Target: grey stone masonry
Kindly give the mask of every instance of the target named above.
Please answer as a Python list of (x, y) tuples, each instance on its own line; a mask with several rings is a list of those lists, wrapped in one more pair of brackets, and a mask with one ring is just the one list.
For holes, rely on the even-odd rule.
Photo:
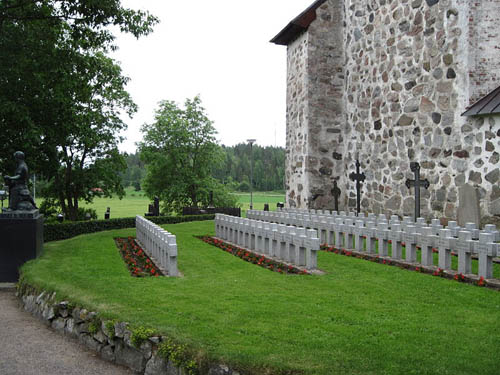
[[(49, 293), (44, 291), (39, 294), (32, 294), (35, 288), (27, 287), (18, 290), (21, 304), (25, 310), (41, 320), (60, 334), (75, 339), (104, 360), (128, 367), (136, 374), (153, 375), (159, 374), (178, 375), (192, 373), (192, 369), (184, 368), (165, 356), (161, 356), (160, 345), (173, 341), (169, 336), (155, 336), (147, 338), (141, 345), (135, 346), (131, 343), (132, 330), (126, 322), (108, 321), (102, 320), (97, 312), (90, 311), (80, 307), (71, 307), (70, 301), (56, 301), (56, 293)], [(225, 368), (224, 375), (241, 375), (236, 369), (230, 368), (221, 361), (212, 361), (203, 373), (212, 374), (221, 374), (220, 369)], [(91, 333), (89, 328), (92, 323), (96, 331)], [(196, 362), (199, 358), (191, 358)]]
[(138, 241), (143, 249), (153, 261), (156, 265), (160, 269), (169, 276), (175, 277), (179, 275), (177, 264), (177, 257), (178, 253), (177, 249), (176, 236), (172, 234), (155, 224), (141, 216), (136, 216), (136, 237)]
[(460, 190), (469, 185), (478, 198), (480, 217), (500, 215), (500, 156), (499, 147), (500, 115), (476, 116), (461, 116), (467, 107), (498, 87), (500, 80), (500, 55), (498, 26), (500, 22), (500, 2), (496, 0), (327, 0), (315, 10), (315, 18), (306, 23), (304, 31), (291, 38), (287, 46), (286, 137), (286, 206), (292, 208), (331, 209), (335, 207), (332, 189), (334, 180), (342, 192), (337, 203), (341, 210), (356, 207), (356, 190), (347, 177), (358, 159), (366, 175), (360, 209), (366, 212), (406, 215), (413, 214), (415, 200), (412, 191), (404, 186), (404, 180), (411, 177), (410, 162), (420, 162), (423, 177), (429, 180), (431, 186), (421, 195), (421, 211), (423, 216), (457, 220), (459, 208), (463, 208), (467, 195), (460, 194)]
[[(239, 241), (237, 245), (269, 257), (300, 267), (304, 267), (308, 270), (317, 270), (317, 253), (320, 247), (320, 241), (317, 235), (317, 230), (313, 229), (306, 230), (304, 227), (298, 227), (290, 225), (265, 223), (250, 219), (241, 219), (241, 221), (234, 221), (232, 216), (220, 214), (216, 214), (215, 222), (216, 230), (216, 236), (224, 241), (231, 242), (231, 237), (227, 233), (236, 232), (240, 233), (240, 238), (246, 239), (242, 245)], [(267, 243), (267, 247), (261, 244)], [(289, 216), (286, 220), (290, 220)]]
[[(344, 248), (385, 257), (389, 257), (389, 240), (391, 244), (391, 259), (398, 260), (402, 259), (402, 247), (405, 246), (405, 262), (412, 264), (417, 264), (417, 248), (421, 248), (421, 265), (451, 271), (451, 263), (452, 251), (458, 255), (458, 272), (464, 274), (471, 274), (471, 258), (478, 256), (479, 266), (478, 276), (492, 278), (492, 262), (495, 257), (500, 257), (500, 245), (497, 240), (499, 232), (494, 225), (488, 225), (482, 230), (477, 229), (474, 223), (466, 223), (464, 228), (459, 227), (456, 222), (449, 222), (447, 227), (443, 229), (438, 220), (432, 220), (430, 225), (420, 218), (415, 222), (408, 217), (401, 222), (394, 215), (389, 220), (383, 215), (372, 215), (355, 217), (345, 212), (324, 212), (312, 214), (303, 210), (290, 210), (271, 212), (248, 210), (247, 217), (257, 220), (269, 220), (275, 222), (268, 225), (280, 226), (285, 229), (293, 222), (304, 229), (309, 228), (315, 232), (325, 234), (323, 244), (332, 245), (338, 249)], [(437, 248), (438, 254), (438, 266), (434, 266), (433, 252)], [(282, 257), (289, 256), (290, 252), (283, 251)], [(294, 227), (294, 233), (300, 233), (300, 228)], [(292, 243), (292, 249), (296, 250), (296, 245)], [(284, 246), (291, 242), (282, 242)]]

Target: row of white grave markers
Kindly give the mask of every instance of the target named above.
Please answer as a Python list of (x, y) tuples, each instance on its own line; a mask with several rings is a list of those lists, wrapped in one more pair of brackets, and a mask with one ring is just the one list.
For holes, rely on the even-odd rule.
[[(438, 235), (439, 230), (443, 228), (438, 219), (432, 219), (430, 225), (426, 222), (425, 218), (418, 218), (415, 223), (412, 217), (406, 215), (401, 222), (397, 215), (392, 215), (389, 220), (384, 214), (377, 215), (373, 214), (356, 216), (354, 212), (349, 213), (324, 210), (288, 209), (282, 209), (272, 212), (264, 211), (250, 210), (246, 213), (248, 218), (285, 224), (290, 225), (305, 226), (318, 229), (318, 231), (327, 230), (328, 225), (334, 224), (337, 218), (356, 220), (362, 220), (366, 225), (369, 221), (377, 224), (380, 222), (389, 224), (389, 229), (392, 224), (400, 224), (404, 230), (408, 225), (419, 228), (428, 227), (432, 228), (433, 234)], [(448, 229), (452, 231), (453, 237), (458, 237), (458, 231), (463, 230), (470, 231), (474, 240), (479, 240), (479, 233), (493, 233), (495, 237), (495, 242), (500, 242), (500, 234), (495, 225), (490, 224), (486, 225), (483, 230), (479, 230), (474, 223), (466, 223), (465, 227), (461, 228), (456, 221), (449, 221), (447, 226), (443, 229)], [(310, 225), (312, 221), (313, 226)]]
[(317, 269), (317, 253), (320, 247), (320, 242), (316, 230), (296, 227), (247, 219), (221, 214), (216, 214), (215, 223), (216, 237), (241, 247), (281, 261), (311, 270)]
[[(451, 270), (451, 252), (455, 250), (458, 254), (458, 273), (471, 274), (471, 255), (477, 255), (479, 260), (478, 276), (486, 278), (493, 278), (493, 258), (500, 255), (500, 244), (496, 243), (499, 237), (499, 233), (494, 226), (488, 226), (482, 232), (469, 224), (465, 228), (461, 228), (454, 222), (450, 222), (446, 228), (433, 221), (430, 226), (421, 217), (416, 223), (406, 220), (400, 222), (398, 216), (392, 216), (389, 222), (384, 215), (376, 217), (355, 217), (335, 214), (329, 215), (305, 214), (249, 210), (246, 217), (267, 222), (273, 222), (285, 225), (295, 225), (305, 228), (317, 229), (321, 242), (339, 248), (354, 249), (361, 252), (365, 252), (387, 257), (389, 240), (392, 244), (392, 252), (391, 257), (396, 260), (402, 260), (402, 244), (405, 244), (406, 252), (405, 261), (412, 263), (417, 263), (416, 247), (420, 247), (422, 251), (420, 264), (427, 266), (433, 266), (432, 249), (437, 248), (439, 253), (438, 260), (438, 267), (444, 270)], [(376, 249), (376, 240), (378, 244)]]
[(150, 258), (153, 258), (157, 266), (167, 272), (168, 276), (178, 276), (177, 259), (177, 251), (176, 236), (170, 233), (159, 226), (141, 216), (137, 215), (136, 218), (136, 237), (142, 248)]

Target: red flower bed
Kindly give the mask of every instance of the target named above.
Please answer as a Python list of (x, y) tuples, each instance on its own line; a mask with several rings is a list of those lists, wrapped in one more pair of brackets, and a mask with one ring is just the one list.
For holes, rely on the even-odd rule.
[[(354, 257), (363, 259), (378, 263), (381, 263), (386, 265), (397, 266), (401, 268), (412, 270), (421, 273), (430, 273), (431, 275), (455, 280), (455, 281), (478, 285), (479, 286), (487, 286), (487, 282), (482, 276), (477, 279), (469, 277), (461, 273), (454, 274), (445, 272), (445, 270), (438, 268), (431, 271), (425, 270), (419, 266), (414, 266), (406, 264), (402, 264), (387, 258), (381, 258), (375, 254), (371, 254), (359, 255), (345, 249), (339, 249), (327, 244), (322, 244), (319, 248), (323, 251), (329, 252), (346, 256)], [(497, 286), (491, 286), (494, 288), (500, 290)], [(432, 250), (438, 252), (435, 248)]]
[(138, 245), (133, 237), (126, 238), (115, 238), (115, 242), (123, 259), (127, 266), (132, 276), (136, 277), (161, 276), (162, 274), (140, 246)]
[(253, 252), (227, 243), (221, 240), (208, 236), (200, 236), (199, 239), (209, 244), (217, 247), (235, 256), (237, 256), (246, 261), (275, 272), (281, 273), (294, 274), (306, 275), (311, 274), (305, 270), (300, 269), (291, 265), (287, 265), (277, 261), (268, 258), (262, 255), (254, 253)]

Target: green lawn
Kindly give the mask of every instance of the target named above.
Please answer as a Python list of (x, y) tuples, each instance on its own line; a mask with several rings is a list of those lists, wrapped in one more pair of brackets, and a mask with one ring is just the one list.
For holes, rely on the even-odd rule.
[(327, 273), (322, 276), (294, 276), (275, 273), (243, 261), (197, 239), (192, 235), (214, 233), (214, 221), (165, 225), (167, 230), (176, 234), (179, 251), (179, 268), (185, 277), (137, 279), (130, 277), (113, 242), (113, 236), (135, 235), (134, 229), (98, 233), (46, 244), (44, 257), (25, 265), (23, 269), (27, 282), (56, 292), (59, 298), (68, 299), (100, 312), (102, 316), (127, 321), (136, 326), (147, 326), (187, 344), (207, 358), (221, 360), (251, 374), (287, 372), (294, 374), (498, 374), (498, 351), (500, 347), (500, 292), (349, 257), (319, 252), (318, 266)]
[[(253, 192), (253, 208), (257, 210), (264, 210), (264, 204), (268, 203), (271, 211), (276, 211), (276, 204), (279, 202), (285, 202), (285, 196), (286, 195), (272, 192)], [(239, 202), (242, 206), (242, 216), (246, 218), (246, 211), (250, 208), (250, 204), (251, 200), (250, 193), (233, 193), (239, 197)]]
[[(111, 218), (134, 217), (137, 215), (144, 215), (148, 210), (148, 205), (153, 202), (149, 198), (145, 196), (143, 191), (136, 192), (133, 188), (127, 188), (125, 197), (121, 201), (118, 197), (108, 198), (96, 198), (92, 204), (79, 203), (83, 207), (90, 207), (96, 210), (99, 219), (104, 219), (104, 214), (107, 208), (110, 207)], [(264, 210), (264, 203), (270, 203), (270, 210), (276, 210), (276, 202), (284, 202), (285, 197), (284, 194), (261, 192), (253, 192), (254, 209)], [(250, 193), (234, 193), (239, 197), (239, 201), (242, 205), (242, 216), (245, 216), (246, 210), (249, 209), (250, 201)], [(37, 205), (40, 205), (42, 199), (37, 199)]]

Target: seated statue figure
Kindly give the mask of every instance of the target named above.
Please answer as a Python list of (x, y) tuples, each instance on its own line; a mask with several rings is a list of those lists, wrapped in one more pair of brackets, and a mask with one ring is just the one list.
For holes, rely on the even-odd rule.
[(28, 190), (27, 185), (28, 178), (29, 178), (27, 165), (24, 160), (25, 157), (23, 152), (18, 151), (13, 154), (18, 164), (14, 176), (5, 176), (5, 182), (9, 189), (9, 207), (4, 211), (29, 211), (37, 209), (36, 205)]

